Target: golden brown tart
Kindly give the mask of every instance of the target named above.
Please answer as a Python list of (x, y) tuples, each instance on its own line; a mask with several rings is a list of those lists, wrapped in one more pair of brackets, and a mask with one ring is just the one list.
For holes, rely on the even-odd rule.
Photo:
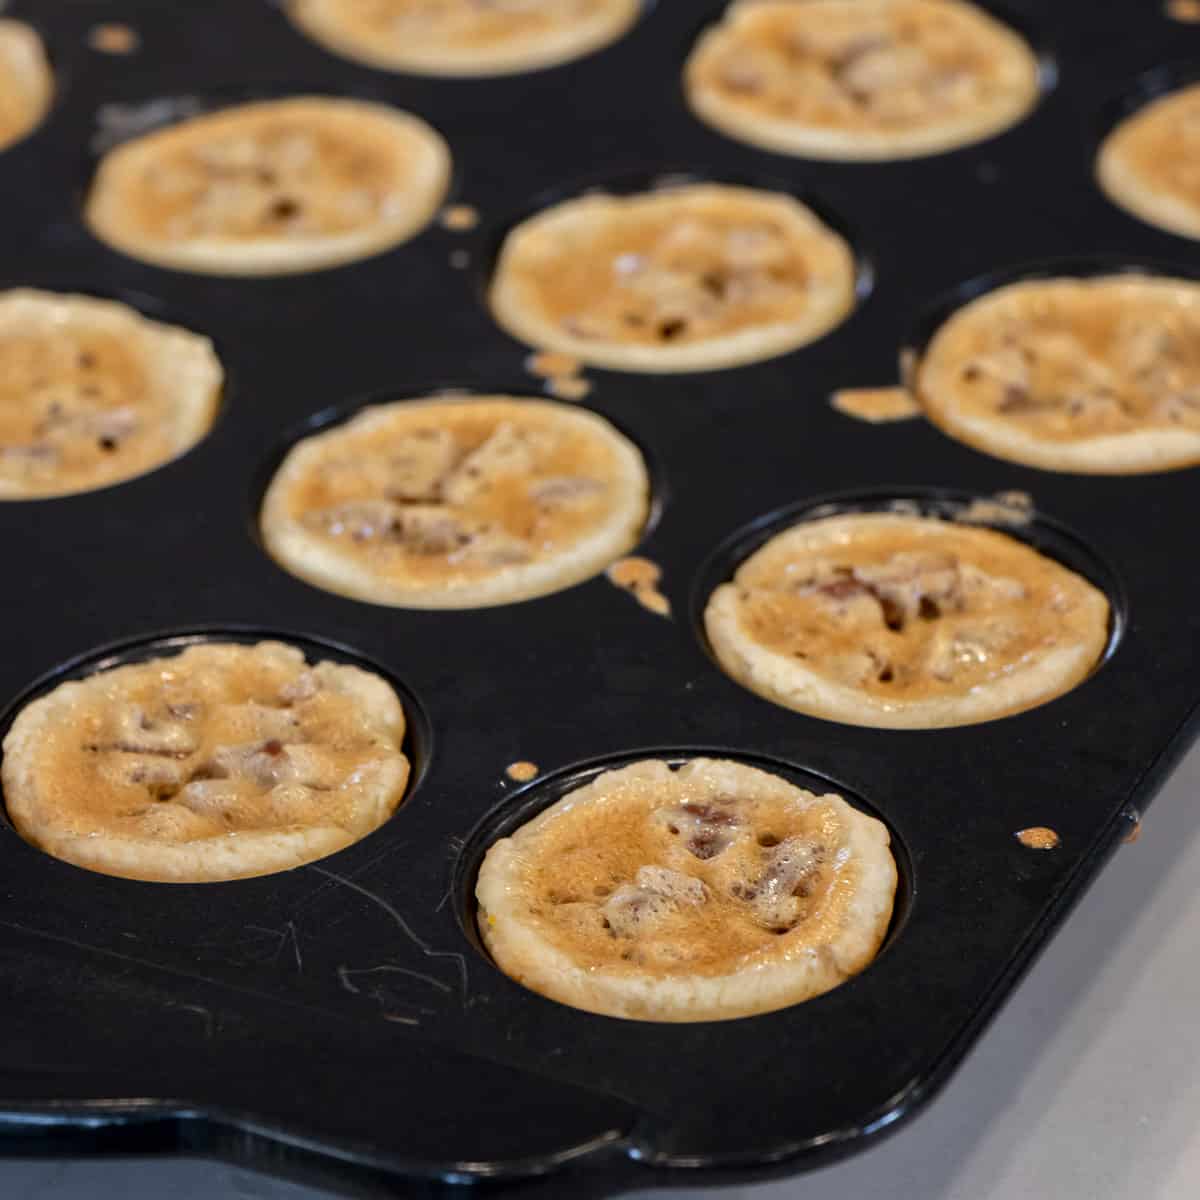
[(869, 965), (885, 938), (898, 879), (886, 828), (835, 794), (815, 795), (765, 771), (727, 760), (694, 759), (675, 771), (663, 761), (648, 760), (605, 773), (564, 797), (487, 851), (476, 886), (479, 930), (497, 965), (518, 982), (561, 1003), (609, 1016), (675, 1022), (727, 1019), (776, 1010), (826, 992)]
[(375, 254), (407, 240), (429, 222), (447, 192), (451, 154), (439, 134), (415, 115), (378, 103), (314, 95), (241, 104), (183, 120), (125, 142), (103, 156), (88, 194), (84, 218), (97, 237), (129, 255), (163, 266), (205, 273), (251, 275), (301, 272), (340, 264)]
[(463, 76), (517, 73), (546, 67), (585, 55), (615, 40), (631, 26), (640, 12), (642, 0), (329, 0), (327, 0), (288, 0), (287, 12), (298, 27), (332, 51), (376, 67), (433, 75)]
[(947, 434), (991, 455), (1051, 470), (1111, 474), (1167, 470), (1200, 462), (1200, 283), (1133, 273), (1089, 278), (1052, 278), (1019, 282), (989, 292), (955, 313), (935, 334), (919, 364), (915, 385), (925, 413)]
[(1019, 35), (974, 5), (955, 0), (744, 0), (729, 7), (722, 21), (702, 35), (685, 68), (685, 87), (690, 105), (700, 118), (732, 137), (781, 153), (824, 159), (896, 159), (936, 153), (986, 138), (1014, 124), (1031, 110), (1039, 94), (1039, 67), (1033, 52)]
[(1073, 688), (1095, 668), (1108, 643), (1109, 607), (1105, 596), (1084, 578), (1008, 534), (941, 520), (885, 513), (840, 515), (801, 523), (773, 537), (738, 568), (732, 581), (718, 587), (708, 601), (704, 621), (710, 643), (724, 670), (750, 690), (796, 711), (850, 724), (898, 728), (933, 728), (981, 722), (1037, 706)]
[(1200, 84), (1189, 85), (1152, 101), (1116, 126), (1101, 146), (1096, 165), (1098, 180), (1111, 199), (1140, 219), (1168, 231), (1193, 239), (1200, 238), (1200, 172), (1195, 164), (1200, 153)]
[(733, 366), (778, 355), (815, 340), (839, 323), (855, 304), (856, 265), (849, 245), (800, 202), (786, 195), (718, 184), (696, 184), (625, 196), (590, 194), (556, 205), (517, 226), (505, 239), (491, 286), (490, 303), (497, 320), (509, 333), (531, 345), (570, 355), (596, 365), (646, 372), (696, 371)]
[(463, 608), (506, 603), (556, 591), (594, 575), (636, 543), (648, 513), (649, 482), (639, 451), (603, 418), (567, 404), (499, 395), (406, 400), (367, 408), (345, 424), (302, 440), (289, 452), (269, 486), (262, 508), (261, 526), (265, 547), (284, 568), (320, 587), (371, 602), (418, 608)]
[(53, 75), (40, 38), (30, 26), (16, 20), (0, 19), (0, 151), (24, 137), (42, 121), (51, 103), (54, 89)]
[(85, 296), (16, 289), (0, 293), (0, 499), (29, 499), (92, 490), (144, 473), (185, 452), (206, 434), (216, 416), (224, 374), (208, 338), (145, 318), (125, 304)]
[(178, 654), (100, 671), (80, 681), (64, 683), (22, 709), (4, 741), (2, 775), (7, 810), (20, 835), (53, 856), (95, 871), (134, 879), (194, 883), (247, 877), (285, 870), (333, 853), (370, 833), (389, 817), (403, 797), (410, 766), (402, 748), (406, 720), (400, 701), (385, 680), (359, 668), (327, 661), (309, 665), (300, 650), (274, 641), (253, 645), (201, 643)]

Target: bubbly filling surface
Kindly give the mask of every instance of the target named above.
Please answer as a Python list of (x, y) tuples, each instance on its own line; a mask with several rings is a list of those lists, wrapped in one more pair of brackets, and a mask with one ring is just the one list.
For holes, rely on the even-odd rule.
[(853, 688), (883, 702), (906, 702), (964, 694), (1016, 672), (1053, 650), (1095, 641), (1097, 623), (1106, 621), (1108, 607), (1086, 580), (1007, 535), (928, 520), (899, 521), (866, 517), (825, 537), (817, 521), (808, 535), (791, 531), (767, 544), (738, 570), (735, 581), (740, 624), (753, 641), (838, 684)]
[(794, 1), (747, 6), (729, 16), (691, 65), (690, 83), (720, 95), (726, 102), (773, 119), (839, 130), (904, 131), (972, 113), (1014, 93), (1027, 92), (1036, 69), (1031, 58), (1014, 79), (1010, 41), (970, 7), (931, 0), (897, 0), (892, 4), (859, 3), (855, 0), (814, 0), (801, 4)]
[(814, 305), (815, 293), (840, 288), (852, 292), (853, 262), (845, 242), (813, 218), (770, 199), (747, 195), (682, 189), (607, 201), (601, 210), (586, 199), (561, 206), (553, 226), (542, 223), (525, 235), (523, 247), (511, 264), (544, 316), (572, 338), (644, 346), (680, 346), (759, 327), (805, 319)]
[(285, 503), (290, 517), (311, 534), (368, 566), (375, 574), (409, 584), (481, 579), (505, 568), (537, 562), (564, 553), (605, 524), (618, 505), (618, 462), (611, 444), (585, 426), (564, 421), (558, 414), (516, 402), (475, 402), (395, 406), (382, 422), (373, 417), (321, 436), (321, 450), (290, 483)]
[(832, 801), (794, 788), (790, 795), (741, 794), (681, 783), (677, 777), (668, 787), (630, 781), (602, 804), (570, 808), (538, 831), (535, 843), (522, 848), (518, 873), (509, 886), (522, 900), (522, 916), (546, 941), (580, 967), (615, 973), (703, 976), (813, 954), (813, 947), (832, 940), (843, 925), (858, 877), (858, 865), (847, 846), (844, 820)]
[(336, 826), (356, 837), (374, 827), (376, 803), (367, 799), (397, 764), (407, 769), (395, 728), (389, 729), (345, 682), (342, 668), (327, 662), (310, 668), (299, 654), (282, 647), (197, 646), (176, 657), (122, 667), (92, 677), (76, 695), (66, 715), (45, 729), (33, 753), (38, 832), (80, 837), (117, 836), (175, 844), (264, 830)]
[[(365, 107), (343, 108), (338, 103), (312, 100), (285, 100), (245, 105), (190, 119), (150, 136), (155, 152), (141, 157), (136, 176), (121, 188), (126, 218), (147, 236), (165, 240), (303, 238), (353, 233), (387, 221), (406, 210), (416, 135), (412, 132), (399, 142), (395, 125)], [(136, 142), (115, 154), (139, 148)]]
[(932, 341), (918, 377), (918, 388), (965, 416), (975, 415), (1021, 428), (1041, 440), (1064, 442), (1149, 429), (1184, 429), (1200, 433), (1200, 284), (1135, 277), (1110, 277), (1093, 280), (1056, 280), (1012, 285), (980, 298), (949, 320)]

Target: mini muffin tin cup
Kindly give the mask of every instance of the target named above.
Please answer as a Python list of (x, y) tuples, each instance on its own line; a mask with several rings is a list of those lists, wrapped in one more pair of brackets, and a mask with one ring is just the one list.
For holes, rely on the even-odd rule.
[[(1200, 472), (1089, 478), (1022, 467), (969, 450), (921, 419), (870, 426), (830, 407), (834, 389), (896, 384), (898, 355), (960, 289), (1045, 260), (1160, 262), (1189, 277), (1200, 268), (1200, 246), (1147, 226), (1115, 208), (1092, 182), (1092, 156), (1118, 97), (1164, 64), (1200, 54), (1200, 28), (1169, 22), (1154, 3), (1010, 0), (1012, 18), (1057, 65), (1057, 81), (1027, 120), (985, 143), (929, 158), (878, 164), (818, 163), (769, 154), (722, 137), (687, 112), (680, 71), (701, 16), (661, 2), (613, 46), (575, 62), (524, 76), (454, 80), (390, 74), (339, 59), (307, 40), (266, 0), (189, 3), (14, 0), (8, 13), (41, 29), (60, 75), (57, 102), (41, 127), (0, 156), (0, 241), (8, 283), (113, 295), (214, 338), (231, 384), (211, 434), (181, 458), (117, 487), (58, 499), (0, 505), (8, 606), (0, 694), (7, 709), (75, 671), (191, 637), (285, 637), (314, 657), (351, 657), (403, 687), (417, 772), (405, 803), (380, 829), (344, 851), (290, 872), (220, 884), (162, 885), (101, 876), (49, 858), (1, 822), (0, 1148), (22, 1153), (159, 1151), (214, 1154), (366, 1196), (497, 1180), (528, 1196), (608, 1196), (627, 1189), (772, 1178), (845, 1154), (896, 1128), (939, 1088), (1151, 798), (1196, 731), (1200, 686), (1200, 558), (1193, 551)], [(635, 552), (659, 564), (673, 617), (655, 616), (602, 576), (534, 601), (474, 611), (415, 611), (363, 604), (302, 584), (262, 553), (251, 511), (287, 443), (362, 402), (418, 396), (431, 379), (479, 392), (543, 393), (522, 346), (498, 329), (482, 301), (482, 279), (503, 231), (543, 196), (680, 168), (711, 180), (757, 182), (813, 200), (869, 263), (873, 284), (841, 326), (804, 349), (735, 370), (655, 377), (589, 369), (585, 404), (643, 447), (655, 477), (656, 516)], [(573, 1010), (527, 991), (491, 964), (474, 937), (473, 878), (489, 840), (604, 765), (703, 752), (760, 764), (858, 800), (892, 829), (902, 877), (898, 915), (883, 953), (861, 976), (803, 1005), (743, 1020), (672, 1026), (619, 1020)], [(1031, 494), (1035, 521), (1012, 529), (1106, 590), (1116, 617), (1107, 660), (1073, 692), (1000, 721), (946, 730), (892, 731), (839, 725), (788, 711), (748, 692), (713, 665), (698, 620), (709, 592), (761, 538), (822, 506), (952, 505), (1013, 490)], [(388, 101), (430, 121), (454, 152), (454, 200), (479, 209), (480, 229), (464, 236), (433, 225), (404, 245), (357, 263), (294, 277), (233, 279), (160, 270), (108, 249), (87, 233), (80, 216), (100, 107), (174, 97), (264, 94), (290, 88)], [(131, 25), (142, 44), (128, 57), (91, 51), (86, 34), (100, 20)], [(1057, 851), (1029, 851), (1013, 835), (1034, 825), (1059, 832)], [(540, 777), (521, 787), (504, 773), (518, 759), (538, 763)]]

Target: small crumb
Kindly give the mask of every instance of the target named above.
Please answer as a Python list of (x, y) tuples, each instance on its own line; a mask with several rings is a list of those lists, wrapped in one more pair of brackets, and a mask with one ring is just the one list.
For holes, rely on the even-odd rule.
[(1127, 836), (1123, 840), (1125, 844), (1133, 844), (1139, 841), (1142, 833), (1142, 821), (1137, 821)]
[(88, 36), (88, 43), (91, 48), (102, 53), (120, 55), (133, 53), (140, 47), (140, 38), (135, 30), (126, 25), (117, 23), (105, 23), (93, 27)]
[(577, 376), (553, 376), (546, 383), (546, 390), (558, 398), (571, 401), (579, 401), (586, 397), (592, 390), (592, 384), (585, 378)]
[(458, 270), (466, 269), (470, 263), (470, 255), (466, 250), (460, 249), (455, 249), (449, 256), (449, 262), (451, 267)]
[(1058, 848), (1062, 840), (1055, 830), (1045, 827), (1031, 827), (1017, 832), (1015, 836), (1020, 843), (1027, 848), (1039, 850), (1052, 850)]
[(1166, 7), (1166, 13), (1169, 18), (1184, 22), (1200, 22), (1200, 0), (1167, 0)]
[(637, 597), (641, 605), (656, 615), (669, 618), (671, 612), (669, 600), (661, 593), (655, 590), (650, 590), (637, 593)]
[(454, 232), (465, 232), (473, 229), (479, 224), (479, 213), (473, 206), (466, 204), (454, 204), (443, 209), (440, 215), (440, 223), (444, 229)]
[(536, 764), (528, 761), (521, 760), (510, 764), (506, 767), (505, 772), (510, 779), (520, 782), (529, 782), (539, 774), (539, 769)]
[(662, 617), (669, 617), (671, 612), (669, 600), (657, 588), (662, 575), (661, 568), (650, 560), (638, 557), (628, 557), (613, 563), (606, 572), (607, 577), (614, 585), (627, 591), (647, 610)]
[(906, 386), (878, 388), (840, 389), (831, 395), (831, 403), (834, 408), (846, 415), (872, 423), (885, 423), (910, 419), (921, 415), (920, 407)]
[(899, 360), (899, 366), (901, 385), (907, 389), (911, 394), (916, 395), (915, 381), (919, 364), (919, 356), (916, 351), (911, 348), (906, 348), (900, 351)]
[(579, 360), (567, 354), (550, 351), (540, 351), (529, 354), (525, 361), (526, 370), (534, 375), (548, 379), (571, 377), (579, 374), (581, 367)]
[(1014, 526), (1026, 525), (1031, 521), (1033, 513), (1033, 500), (1030, 494), (1022, 491), (1004, 491), (989, 499), (977, 499), (965, 506), (955, 515), (954, 520), (963, 523), (981, 523)]

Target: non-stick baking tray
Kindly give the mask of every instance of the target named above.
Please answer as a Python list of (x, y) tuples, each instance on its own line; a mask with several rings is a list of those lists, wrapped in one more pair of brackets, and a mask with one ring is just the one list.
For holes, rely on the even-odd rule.
[[(723, 5), (660, 0), (617, 45), (564, 67), (500, 80), (441, 80), (386, 74), (336, 59), (301, 37), (269, 2), (25, 1), (9, 8), (42, 30), (58, 71), (59, 97), (42, 128), (0, 157), (0, 281), (113, 295), (214, 337), (230, 380), (214, 432), (182, 460), (122, 486), (71, 498), (0, 505), (6, 603), (0, 693), (12, 706), (68, 674), (189, 637), (282, 635), (318, 654), (358, 657), (404, 687), (417, 780), (394, 820), (354, 847), (292, 872), (227, 884), (164, 886), (103, 877), (51, 859), (0, 826), (0, 1125), (9, 1151), (200, 1151), (330, 1178), (368, 1195), (405, 1176), (412, 1191), (489, 1178), (552, 1197), (783, 1174), (865, 1145), (912, 1113), (937, 1089), (1149, 800), (1193, 734), (1200, 686), (1200, 557), (1195, 553), (1196, 470), (1118, 479), (1028, 470), (969, 450), (922, 421), (870, 427), (829, 407), (833, 388), (895, 382), (898, 351), (927, 335), (932, 317), (995, 273), (1057, 258), (1077, 269), (1153, 261), (1187, 274), (1200, 265), (1194, 244), (1147, 227), (1109, 205), (1090, 180), (1095, 144), (1122, 107), (1188, 73), (1200, 28), (1169, 22), (1149, 0), (1013, 0), (1004, 12), (1045, 54), (1046, 95), (1029, 120), (986, 144), (927, 159), (879, 165), (819, 164), (770, 155), (723, 138), (688, 115), (678, 80), (687, 46)], [(591, 370), (587, 401), (641, 444), (655, 472), (658, 514), (639, 551), (662, 565), (674, 619), (657, 618), (602, 578), (525, 604), (470, 612), (416, 612), (369, 606), (312, 589), (271, 564), (256, 542), (253, 517), (267, 471), (299, 430), (364, 401), (447, 387), (537, 392), (521, 347), (497, 329), (480, 300), (488, 264), (506, 224), (546, 201), (602, 182), (621, 188), (676, 173), (785, 187), (812, 202), (851, 237), (865, 267), (859, 310), (820, 343), (753, 367), (663, 378)], [(698, 750), (741, 757), (844, 791), (891, 825), (903, 875), (897, 919), (879, 961), (846, 985), (796, 1008), (732, 1022), (661, 1026), (588, 1015), (529, 993), (493, 968), (472, 934), (472, 875), (488, 839), (599, 767), (643, 754), (684, 757)], [(1031, 712), (971, 728), (906, 733), (854, 728), (793, 714), (747, 693), (713, 666), (699, 630), (703, 598), (759, 537), (820, 504), (878, 507), (900, 498), (934, 509), (1013, 488), (1034, 497), (1037, 519), (1018, 532), (1105, 587), (1117, 616), (1108, 660), (1077, 690)], [(211, 102), (304, 89), (379, 98), (422, 114), (444, 133), (455, 153), (454, 199), (478, 206), (483, 224), (468, 236), (433, 227), (400, 249), (343, 268), (278, 279), (202, 278), (141, 265), (96, 243), (79, 221), (102, 106), (107, 126), (173, 110), (152, 100)], [(87, 48), (86, 33), (97, 21), (127, 22), (142, 38), (135, 56), (107, 56)], [(1059, 851), (1029, 852), (1013, 835), (1031, 824), (1059, 831)], [(515, 759), (535, 760), (544, 777), (521, 789), (503, 771)]]

